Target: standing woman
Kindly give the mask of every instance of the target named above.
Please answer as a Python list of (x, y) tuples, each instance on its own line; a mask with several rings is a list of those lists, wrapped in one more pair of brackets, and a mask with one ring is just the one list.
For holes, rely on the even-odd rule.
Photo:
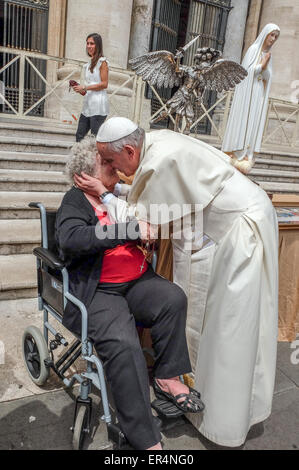
[(222, 146), (222, 150), (232, 158), (231, 163), (243, 173), (249, 173), (255, 161), (254, 154), (260, 152), (261, 145), (267, 113), (269, 93), (272, 79), (272, 59), (270, 50), (278, 38), (280, 33), (280, 28), (274, 24), (267, 24), (263, 29), (255, 41), (248, 50), (243, 60), (242, 65), (248, 72), (248, 76), (236, 87), (229, 118)]
[(102, 39), (100, 35), (96, 33), (91, 33), (86, 40), (86, 50), (90, 58), (89, 62), (84, 65), (85, 86), (78, 85), (73, 87), (74, 91), (84, 96), (83, 108), (80, 117), (76, 137), (76, 142), (81, 141), (90, 130), (93, 135), (97, 135), (98, 130), (106, 118), (109, 112), (109, 107), (107, 94), (106, 90), (108, 86), (108, 61), (103, 55), (103, 50)]

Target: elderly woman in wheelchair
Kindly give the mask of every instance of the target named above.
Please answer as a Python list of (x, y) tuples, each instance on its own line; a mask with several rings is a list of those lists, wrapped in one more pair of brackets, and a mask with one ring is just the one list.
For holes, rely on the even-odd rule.
[[(179, 414), (202, 411), (204, 406), (197, 391), (186, 386), (180, 380), (180, 376), (191, 371), (185, 333), (186, 319), (186, 298), (184, 292), (176, 285), (156, 274), (137, 245), (141, 242), (153, 242), (152, 228), (145, 222), (131, 217), (125, 223), (112, 220), (100, 199), (84, 193), (74, 185), (65, 195), (56, 216), (56, 239), (61, 271), (66, 270), (68, 274), (68, 289), (64, 288), (64, 306), (62, 320), (64, 326), (81, 339), (82, 345), (89, 344), (82, 357), (87, 360), (88, 369), (81, 384), (80, 405), (89, 399), (83, 384), (92, 383), (101, 390), (108, 432), (114, 430), (106, 403), (105, 409), (106, 391), (101, 369), (102, 364), (113, 395), (120, 431), (134, 449), (161, 449), (161, 436), (158, 424), (151, 411), (148, 371), (136, 328), (136, 321), (150, 329), (155, 357), (153, 385), (156, 397), (176, 410)], [(98, 178), (112, 193), (119, 178), (116, 172), (103, 162), (96, 149), (95, 139), (88, 137), (73, 146), (66, 170), (71, 180), (78, 174), (85, 173)], [(47, 256), (36, 248), (35, 253), (40, 263), (44, 263)], [(99, 357), (95, 357), (89, 349), (93, 346)], [(50, 360), (47, 365), (57, 369)], [(57, 268), (54, 262), (50, 268)], [(94, 374), (99, 376), (98, 380), (94, 379)]]

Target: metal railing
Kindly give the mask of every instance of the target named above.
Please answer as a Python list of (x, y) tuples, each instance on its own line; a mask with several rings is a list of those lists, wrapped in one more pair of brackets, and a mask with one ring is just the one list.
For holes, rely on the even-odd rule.
[(268, 111), (263, 138), (263, 145), (279, 145), (299, 151), (299, 104), (274, 98), (270, 98), (268, 107)]
[[(299, 104), (270, 97), (269, 100), (268, 108), (262, 143), (263, 148), (267, 149), (271, 146), (279, 147), (281, 149), (290, 150), (299, 153)], [(222, 143), (228, 121), (234, 91), (230, 91), (219, 95), (217, 100), (213, 105), (207, 108), (203, 102), (200, 105), (202, 111), (199, 118), (194, 121), (190, 128), (191, 132), (193, 131), (194, 135), (200, 138), (208, 137), (213, 144), (221, 145)], [(196, 134), (195, 130), (199, 123), (207, 118), (211, 125), (211, 132), (209, 136), (201, 134)], [(155, 87), (151, 86), (152, 91), (162, 106), (149, 118), (152, 120), (162, 111), (166, 109), (165, 103)], [(178, 131), (183, 132), (185, 123), (183, 123)], [(170, 116), (171, 121), (174, 123), (174, 118)]]
[[(45, 117), (33, 117), (29, 114), (52, 95), (73, 120), (77, 120), (80, 115), (73, 112), (59, 94), (59, 88), (66, 84), (76, 74), (81, 73), (82, 80), (82, 68), (85, 62), (71, 59), (61, 58), (23, 50), (0, 47), (0, 54), (15, 56), (0, 68), (0, 85), (4, 73), (14, 64), (18, 63), (18, 85), (16, 91), (18, 96), (17, 104), (10, 102), (5, 93), (5, 82), (0, 87), (0, 102), (8, 109), (9, 113), (2, 112), (0, 116), (13, 117), (23, 119), (44, 119), (53, 122), (53, 119)], [(144, 114), (145, 96), (145, 82), (133, 72), (110, 66), (110, 71), (118, 74), (118, 85), (110, 88), (108, 92), (110, 107), (110, 115), (123, 115), (148, 128), (150, 123), (165, 107), (166, 99), (162, 97), (158, 90), (151, 86), (150, 87), (154, 95), (161, 106), (153, 115), (147, 118)], [(263, 148), (275, 147), (284, 150), (299, 153), (299, 104), (270, 97), (263, 139)], [(192, 135), (209, 140), (212, 144), (221, 145), (228, 120), (233, 92), (222, 93), (213, 105), (207, 108), (204, 103), (200, 104), (200, 114), (191, 127), (194, 133), (199, 123), (206, 118), (212, 127), (210, 135), (194, 134)], [(43, 83), (45, 91), (37, 100), (28, 107), (24, 107), (25, 79), (25, 64), (27, 64)], [(47, 78), (47, 73), (42, 74), (34, 63), (36, 59), (56, 64), (54, 73), (48, 73), (51, 78)], [(74, 66), (66, 69), (65, 78), (57, 80), (57, 69), (62, 66)], [(119, 106), (119, 95), (127, 96), (128, 100), (125, 106)], [(174, 124), (174, 119), (171, 115), (170, 119)], [(46, 70), (52, 69), (47, 66)]]
[[(198, 124), (206, 118), (210, 122), (213, 134), (213, 138), (217, 143), (221, 143), (223, 138), (228, 119), (231, 100), (232, 92), (228, 92), (221, 95), (215, 103), (207, 109), (203, 102), (200, 103), (201, 112), (199, 117), (194, 121), (190, 128), (191, 132), (195, 133), (195, 129)], [(166, 103), (159, 94), (156, 88), (151, 85), (149, 85), (154, 94), (161, 105), (161, 107), (152, 114), (150, 118), (150, 121), (154, 120), (158, 115), (161, 111), (166, 110)], [(217, 125), (213, 119), (213, 113), (217, 107), (221, 106), (220, 105), (224, 106), (223, 119), (221, 125)], [(185, 125), (184, 119), (179, 128), (179, 132), (183, 132)], [(173, 124), (175, 124), (174, 116), (168, 115)]]
[[(13, 117), (23, 119), (37, 119), (30, 114), (51, 96), (55, 98), (63, 109), (67, 112), (71, 119), (78, 120), (79, 114), (73, 112), (62, 98), (58, 94), (59, 89), (65, 85), (76, 75), (80, 74), (83, 82), (82, 70), (85, 62), (77, 60), (57, 57), (45, 54), (10, 48), (0, 47), (0, 53), (5, 58), (9, 54), (10, 59), (0, 69), (0, 104), (6, 107), (0, 116)], [(120, 76), (124, 76), (123, 81), (108, 94), (110, 106), (112, 114), (121, 114), (115, 96), (122, 93), (124, 89), (130, 87), (130, 91), (125, 95), (131, 97), (131, 101), (130, 106), (126, 108), (127, 116), (133, 120), (139, 123), (142, 112), (142, 108), (145, 84), (134, 72), (125, 71), (116, 67), (110, 67), (110, 72), (118, 73)], [(24, 106), (25, 86), (25, 65), (30, 67), (31, 73), (35, 73), (36, 75), (44, 85), (45, 92), (29, 107)], [(15, 102), (9, 99), (5, 92), (5, 73), (14, 65), (19, 64), (18, 71), (18, 81), (15, 91)], [(63, 79), (57, 80), (57, 74), (54, 72), (54, 79), (47, 78), (47, 69), (49, 73), (49, 63), (56, 64), (56, 70), (60, 66), (74, 66)], [(46, 71), (44, 75), (33, 62), (37, 59), (47, 64)], [(41, 119), (53, 121), (53, 119), (39, 116), (38, 119)]]

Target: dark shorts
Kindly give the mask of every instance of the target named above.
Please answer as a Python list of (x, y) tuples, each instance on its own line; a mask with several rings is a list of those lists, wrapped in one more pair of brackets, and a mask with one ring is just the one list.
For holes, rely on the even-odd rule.
[(76, 141), (78, 142), (82, 140), (87, 134), (90, 130), (92, 134), (96, 136), (99, 129), (105, 120), (107, 116), (98, 115), (90, 116), (92, 117), (87, 117), (82, 114), (81, 113), (79, 120), (78, 126), (76, 134)]

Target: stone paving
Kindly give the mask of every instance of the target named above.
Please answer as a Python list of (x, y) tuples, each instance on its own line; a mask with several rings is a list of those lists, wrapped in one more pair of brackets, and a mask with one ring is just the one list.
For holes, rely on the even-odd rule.
[[(56, 377), (52, 376), (43, 389), (34, 385), (29, 378), (22, 361), (20, 331), (31, 323), (41, 328), (42, 322), (40, 313), (36, 311), (36, 305), (32, 299), (27, 299), (22, 309), (17, 301), (9, 301), (1, 304), (2, 327), (0, 337), (6, 347), (4, 364), (0, 365), (0, 450), (19, 449), (45, 450), (72, 449), (72, 434), (69, 430), (72, 424), (75, 397), (78, 393), (78, 387), (68, 390), (63, 389)], [(252, 427), (245, 443), (240, 449), (249, 450), (299, 450), (299, 343), (296, 351), (290, 344), (280, 342), (278, 346), (278, 354), (276, 380), (272, 414), (265, 422)], [(191, 450), (228, 449), (216, 445), (204, 438), (187, 420), (180, 418), (171, 429), (166, 430), (163, 434), (164, 450)], [(92, 394), (94, 403), (91, 434), (85, 441), (84, 448), (90, 450), (100, 449), (107, 446), (106, 426), (100, 421), (101, 409), (99, 397), (96, 392)], [(291, 354), (298, 364), (292, 364), (291, 359)], [(80, 363), (75, 366), (80, 368)]]

